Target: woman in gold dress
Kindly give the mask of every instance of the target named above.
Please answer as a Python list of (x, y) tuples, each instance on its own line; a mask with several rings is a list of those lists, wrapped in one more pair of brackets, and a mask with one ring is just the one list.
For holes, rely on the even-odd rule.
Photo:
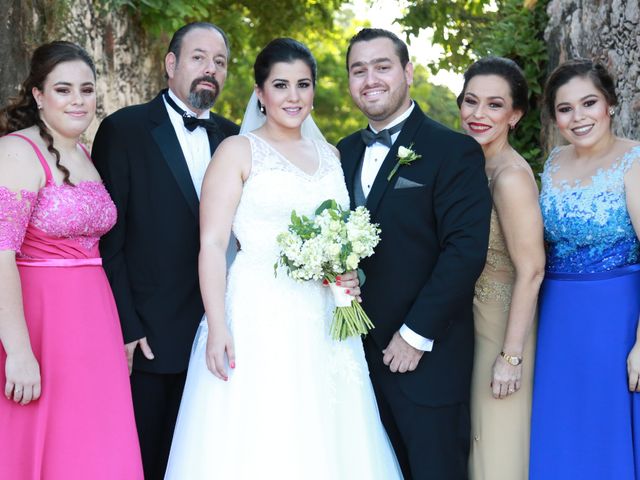
[(535, 317), (538, 292), (544, 273), (545, 260), (542, 221), (538, 200), (538, 189), (531, 167), (509, 144), (509, 135), (526, 112), (528, 103), (528, 88), (521, 70), (512, 60), (489, 56), (476, 62), (466, 70), (463, 90), (458, 99), (462, 127), (481, 144), (486, 158), (486, 170), (493, 201), (489, 247), (485, 268), (477, 283), (474, 302), (475, 354), (471, 399), (471, 432), (470, 479), (475, 480), (524, 480), (528, 477), (529, 432), (535, 340)]

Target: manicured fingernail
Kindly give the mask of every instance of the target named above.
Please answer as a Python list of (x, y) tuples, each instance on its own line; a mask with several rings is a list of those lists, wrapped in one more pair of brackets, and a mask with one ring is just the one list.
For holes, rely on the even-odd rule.
[(336, 280), (341, 280), (341, 276), (339, 274), (337, 277), (336, 275)]
[(231, 368), (235, 368), (235, 362), (231, 362), (230, 365)]
[(346, 289), (345, 292), (346, 294), (350, 294), (351, 291), (348, 289)]
[(337, 286), (341, 286), (341, 282), (337, 280), (336, 281), (335, 283)]
[(322, 284), (323, 282), (323, 285), (327, 286), (329, 283), (327, 279), (323, 279)]

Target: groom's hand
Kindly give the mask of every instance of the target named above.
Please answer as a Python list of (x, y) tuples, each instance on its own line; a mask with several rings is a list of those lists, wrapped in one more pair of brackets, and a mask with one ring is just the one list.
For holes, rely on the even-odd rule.
[(415, 371), (424, 352), (413, 347), (402, 338), (399, 332), (395, 332), (387, 347), (382, 351), (384, 364), (388, 366), (393, 373), (405, 373), (409, 371)]

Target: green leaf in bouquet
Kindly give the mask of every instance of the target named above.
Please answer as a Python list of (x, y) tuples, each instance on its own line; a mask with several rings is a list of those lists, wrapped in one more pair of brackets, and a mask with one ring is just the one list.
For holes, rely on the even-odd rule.
[[(295, 210), (294, 209), (291, 213), (291, 225), (294, 227), (301, 225), (301, 220), (297, 215)], [(294, 232), (295, 234), (295, 229)]]
[(338, 206), (337, 202), (333, 199), (328, 199), (321, 203), (319, 207), (315, 210), (315, 215), (319, 215), (325, 210), (329, 209), (334, 210), (338, 208)]
[(352, 251), (352, 247), (350, 243), (350, 242), (347, 243), (342, 245), (340, 253), (340, 263), (344, 269), (345, 265), (346, 267), (346, 262), (347, 258)]
[(329, 214), (333, 221), (334, 220), (341, 220), (341, 212), (338, 210), (331, 209), (330, 211), (329, 209)]

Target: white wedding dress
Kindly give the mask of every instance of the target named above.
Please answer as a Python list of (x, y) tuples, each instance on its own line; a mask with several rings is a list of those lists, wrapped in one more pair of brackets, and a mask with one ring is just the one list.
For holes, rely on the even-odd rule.
[(330, 291), (319, 282), (295, 282), (281, 269), (274, 276), (274, 265), (278, 256), (276, 236), (287, 229), (292, 209), (301, 214), (311, 215), (320, 203), (331, 198), (348, 208), (348, 195), (339, 161), (326, 143), (314, 141), (319, 160), (318, 170), (309, 176), (292, 164), (264, 140), (248, 133), (252, 154), (252, 169), (244, 187), (233, 224), (233, 231), (242, 247), (229, 271), (226, 299), (226, 313), (236, 349), (236, 366), (225, 383), (207, 370), (205, 358), (207, 323), (203, 318), (196, 336), (166, 474), (166, 480), (303, 480), (392, 480), (402, 478), (392, 447), (381, 424), (360, 338), (351, 338), (342, 342), (332, 340), (328, 334), (334, 304)]

